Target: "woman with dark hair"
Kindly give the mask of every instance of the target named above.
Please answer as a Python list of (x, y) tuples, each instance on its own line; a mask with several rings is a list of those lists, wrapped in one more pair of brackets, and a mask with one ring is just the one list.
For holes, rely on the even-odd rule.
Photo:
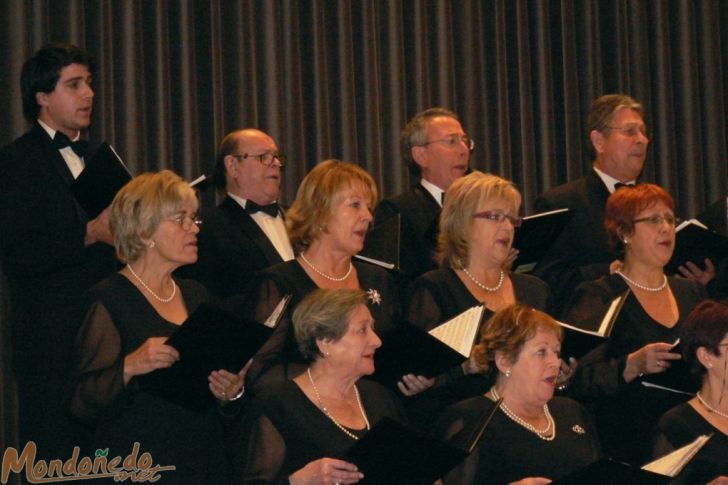
[(561, 363), (560, 354), (562, 329), (549, 315), (524, 305), (514, 304), (496, 313), (484, 328), (478, 345), (473, 349), (474, 359), (481, 372), (490, 375), (494, 385), (486, 394), (463, 401), (449, 408), (437, 426), (438, 432), (443, 438), (450, 438), (465, 428), (491, 404), (502, 398), (501, 405), (486, 429), (480, 442), (464, 462), (445, 477), (444, 483), (453, 485), (522, 483), (535, 485), (550, 483), (597, 461), (601, 456), (598, 436), (587, 412), (580, 404), (568, 398), (553, 396)]
[(676, 404), (688, 398), (686, 394), (669, 392), (648, 386), (655, 374), (665, 373), (672, 365), (678, 365), (668, 375), (667, 387), (689, 389), (686, 369), (680, 370), (680, 355), (670, 351), (678, 337), (685, 318), (705, 296), (703, 288), (683, 278), (667, 277), (662, 270), (672, 256), (675, 243), (675, 219), (673, 199), (661, 187), (651, 184), (640, 184), (636, 186), (620, 188), (608, 198), (605, 214), (605, 225), (612, 247), (624, 249), (623, 265), (612, 274), (594, 281), (583, 283), (577, 288), (563, 319), (584, 328), (597, 328), (615, 298), (625, 296), (608, 340), (582, 358), (570, 386), (574, 396), (593, 405), (597, 424), (606, 453), (620, 460), (641, 465), (650, 458), (650, 438), (660, 415)]
[(363, 477), (354, 464), (334, 458), (341, 455), (385, 416), (402, 421), (403, 416), (395, 397), (380, 385), (360, 378), (374, 372), (374, 355), (381, 342), (374, 329), (375, 322), (367, 306), (368, 294), (360, 289), (317, 290), (309, 293), (295, 309), (292, 318), (298, 348), (308, 364), (304, 372), (293, 379), (281, 381), (268, 388), (254, 403), (247, 417), (245, 434), (250, 437), (242, 480), (247, 483), (324, 484), (349, 484), (359, 482)]
[(677, 406), (664, 414), (658, 425), (658, 433), (654, 450), (655, 457), (660, 457), (695, 440), (700, 435), (713, 435), (707, 443), (690, 462), (679, 476), (680, 483), (705, 483), (721, 475), (722, 483), (728, 483), (728, 406), (728, 304), (708, 300), (697, 306), (686, 319), (681, 332), (682, 354), (689, 369), (700, 382), (700, 389), (694, 398)]
[(271, 339), (255, 357), (249, 375), (249, 382), (254, 392), (274, 382), (295, 377), (306, 368), (305, 361), (297, 348), (290, 322), (290, 311), (308, 294), (318, 288), (333, 289), (362, 289), (366, 291), (372, 304), (370, 308), (381, 332), (386, 332), (398, 321), (399, 307), (397, 285), (392, 275), (383, 268), (353, 258), (362, 249), (372, 218), (372, 211), (377, 199), (377, 188), (371, 176), (357, 165), (336, 160), (327, 160), (319, 164), (303, 179), (294, 202), (286, 214), (286, 224), (292, 246), (298, 258), (271, 267), (262, 272), (253, 286), (248, 304), (252, 307), (243, 311), (260, 322), (265, 322), (285, 296), (290, 296), (289, 309), (282, 317)]

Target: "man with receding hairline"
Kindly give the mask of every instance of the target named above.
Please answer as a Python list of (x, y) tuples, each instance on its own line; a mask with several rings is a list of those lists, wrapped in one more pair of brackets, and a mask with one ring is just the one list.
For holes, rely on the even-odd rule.
[(273, 139), (267, 134), (257, 129), (249, 128), (228, 133), (221, 142), (216, 160), (214, 183), (226, 194), (219, 206), (203, 215), (203, 223), (198, 238), (198, 263), (182, 269), (181, 274), (197, 279), (216, 296), (225, 297), (242, 294), (252, 276), (258, 271), (274, 264), (293, 259), (294, 255), (285, 228), (283, 214), (277, 203), (280, 191), (281, 173), (285, 160)]
[(401, 218), (400, 245), (400, 270), (411, 279), (437, 267), (435, 252), (439, 230), (439, 218), (445, 192), (454, 181), (467, 173), (474, 143), (465, 133), (456, 114), (443, 108), (430, 108), (414, 116), (403, 129), (401, 135), (402, 157), (408, 164), (413, 183), (409, 191), (392, 198), (385, 199), (378, 206), (375, 213), (375, 223), (383, 222), (399, 214)]

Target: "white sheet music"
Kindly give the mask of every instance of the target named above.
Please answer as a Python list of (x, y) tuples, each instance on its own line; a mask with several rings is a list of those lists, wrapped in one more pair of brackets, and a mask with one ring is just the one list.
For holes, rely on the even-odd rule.
[(481, 305), (469, 309), (450, 320), (429, 331), (429, 334), (446, 344), (458, 352), (466, 358), (470, 356), (472, 348), (479, 326), (480, 321), (485, 307)]
[(274, 310), (266, 320), (264, 323), (264, 325), (270, 328), (275, 328), (279, 322), (280, 318), (288, 303), (291, 298), (291, 295), (285, 295), (281, 300)]
[(712, 437), (712, 435), (702, 435), (697, 438), (691, 443), (672, 452), (658, 459), (643, 466), (642, 469), (648, 471), (670, 477), (674, 477), (678, 474), (706, 443)]

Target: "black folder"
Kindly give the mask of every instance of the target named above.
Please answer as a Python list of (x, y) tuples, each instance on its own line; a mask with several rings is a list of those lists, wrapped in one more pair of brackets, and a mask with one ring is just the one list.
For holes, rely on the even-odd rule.
[(388, 417), (384, 418), (350, 448), (341, 458), (346, 461), (355, 464), (364, 475), (364, 479), (357, 483), (364, 485), (386, 485), (390, 484), (431, 485), (466, 458), (483, 435), (487, 426), (498, 408), (500, 401), (483, 412), (474, 427), (466, 430), (467, 439), (464, 443), (445, 442), (404, 425)]
[(696, 216), (696, 218), (710, 229), (720, 234), (728, 237), (728, 197), (724, 196), (706, 208), (703, 212)]
[(629, 288), (612, 300), (604, 308), (602, 318), (593, 323), (592, 327), (586, 328), (583, 323), (579, 325), (559, 322), (564, 332), (561, 354), (564, 358), (573, 357), (579, 359), (604, 342), (609, 338), (619, 317), (621, 310), (631, 291)]
[(703, 269), (705, 267), (704, 261), (707, 257), (715, 264), (721, 261), (728, 256), (728, 237), (722, 235), (690, 222), (687, 225), (677, 232), (676, 237), (675, 249), (671, 259), (666, 268), (667, 274), (674, 274), (677, 270), (678, 266), (684, 265), (688, 261), (692, 262)]
[(84, 169), (71, 186), (72, 193), (90, 220), (96, 218), (104, 209), (110, 205), (117, 192), (132, 178), (128, 170), (116, 152), (109, 144), (104, 142), (99, 147), (87, 160)]
[(390, 269), (399, 269), (400, 263), (400, 238), (401, 216), (398, 214), (372, 226), (367, 234), (364, 248), (357, 257)]
[(585, 484), (594, 485), (651, 485), (666, 484), (671, 480), (667, 477), (643, 470), (628, 464), (616, 461), (608, 458), (604, 458), (595, 462), (560, 479), (552, 482), (552, 485), (581, 485)]
[(166, 342), (179, 352), (181, 359), (169, 368), (158, 370), (139, 378), (140, 386), (145, 391), (194, 410), (202, 410), (214, 404), (215, 399), (208, 387), (208, 375), (214, 370), (225, 369), (236, 374), (270, 337), (274, 329), (256, 322), (240, 320), (227, 312), (210, 304), (201, 304), (186, 321)]
[(518, 256), (513, 265), (514, 272), (525, 273), (530, 272), (541, 259), (545, 256), (551, 245), (560, 234), (571, 219), (572, 215), (568, 208), (564, 208), (524, 217), (521, 227), (517, 228), (514, 236), (513, 247), (519, 251)]
[[(409, 323), (404, 323), (393, 330), (381, 336), (382, 345), (375, 354), (375, 372), (371, 378), (390, 388), (396, 385), (403, 375), (412, 374), (427, 377), (433, 377), (442, 373), (455, 366), (462, 364), (467, 358), (460, 353), (427, 332)], [(479, 326), (493, 314), (489, 310), (484, 309)], [(478, 331), (475, 338), (477, 341)]]

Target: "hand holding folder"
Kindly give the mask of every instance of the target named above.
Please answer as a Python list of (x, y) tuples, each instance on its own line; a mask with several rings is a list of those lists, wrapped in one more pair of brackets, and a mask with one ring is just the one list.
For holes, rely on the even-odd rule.
[(272, 334), (272, 328), (253, 322), (241, 320), (230, 314), (209, 304), (202, 304), (190, 316), (187, 321), (165, 342), (177, 350), (181, 359), (169, 368), (161, 369), (139, 377), (141, 388), (145, 391), (194, 410), (202, 410), (214, 404), (215, 399), (208, 387), (208, 376), (212, 371), (224, 369), (237, 374)]

